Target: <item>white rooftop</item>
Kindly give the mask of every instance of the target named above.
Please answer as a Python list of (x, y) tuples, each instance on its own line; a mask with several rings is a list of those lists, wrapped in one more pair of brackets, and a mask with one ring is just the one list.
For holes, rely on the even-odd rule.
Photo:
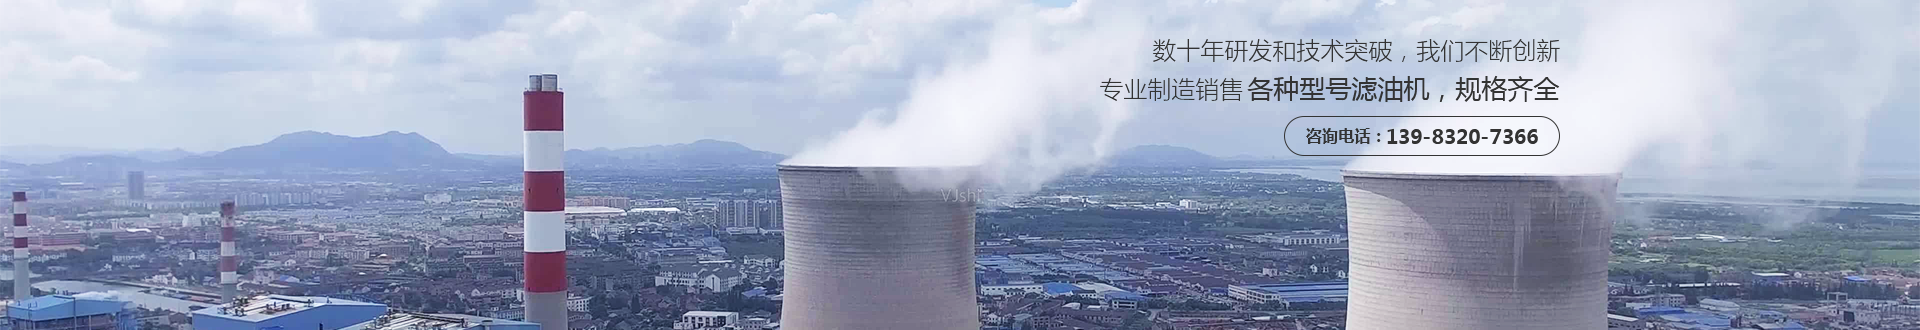
[(615, 213), (623, 213), (627, 211), (618, 208), (599, 206), (569, 206), (565, 208), (565, 213), (570, 214), (592, 214)]

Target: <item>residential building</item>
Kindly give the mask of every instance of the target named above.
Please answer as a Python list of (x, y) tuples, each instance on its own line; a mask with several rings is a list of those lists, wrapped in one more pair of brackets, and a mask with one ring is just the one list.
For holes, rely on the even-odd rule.
[(683, 315), (680, 321), (675, 324), (674, 328), (677, 330), (697, 330), (712, 329), (732, 326), (736, 326), (740, 324), (740, 316), (738, 312), (704, 311), (689, 311)]
[(721, 200), (715, 204), (715, 225), (724, 228), (747, 228), (778, 229), (782, 228), (783, 210), (780, 201), (775, 200), (767, 201), (745, 200)]
[(494, 310), (507, 309), (520, 305), (523, 286), (514, 281), (501, 280), (478, 283), (475, 283), (473, 287), (460, 294), (463, 299), (468, 301), (470, 305), (479, 310)]
[(583, 313), (588, 312), (589, 297), (577, 294), (570, 294), (566, 301), (567, 310), (571, 312), (578, 312)]
[(682, 264), (663, 267), (659, 274), (655, 276), (655, 286), (684, 286), (704, 289), (711, 291), (727, 291), (742, 283), (746, 276), (731, 264)]
[(750, 255), (742, 257), (742, 271), (748, 276), (748, 281), (756, 282), (763, 282), (780, 275), (779, 260), (763, 255)]

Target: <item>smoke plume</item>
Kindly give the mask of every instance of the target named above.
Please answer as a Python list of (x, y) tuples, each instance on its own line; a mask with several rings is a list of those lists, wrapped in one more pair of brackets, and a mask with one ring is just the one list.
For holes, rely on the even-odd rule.
[[(1547, 115), (1562, 127), (1562, 144), (1552, 155), (1541, 157), (1454, 157), (1448, 158), (1360, 157), (1348, 169), (1410, 172), (1555, 174), (1624, 173), (1623, 192), (1639, 176), (1685, 189), (1711, 184), (1715, 190), (1739, 190), (1742, 183), (1788, 179), (1816, 183), (1796, 192), (1807, 197), (1849, 194), (1859, 183), (1869, 115), (1884, 108), (1890, 87), (1901, 86), (1895, 75), (1903, 57), (1911, 60), (1911, 45), (1899, 42), (1897, 31), (1912, 31), (1913, 25), (1899, 19), (1905, 5), (1894, 3), (1779, 4), (1751, 6), (1730, 1), (1636, 1), (1585, 5), (1563, 20), (1583, 23), (1575, 35), (1553, 37), (1564, 40), (1561, 63), (1496, 63), (1467, 67), (1460, 76), (1550, 76), (1564, 88), (1563, 100), (1549, 103), (1428, 103), (1414, 110), (1414, 115)], [(1798, 222), (1806, 219), (1790, 215), (1766, 222)], [(1746, 174), (1730, 180), (1700, 180), (1704, 176), (1725, 178), (1734, 173)], [(1765, 172), (1747, 171), (1758, 164), (1773, 169)], [(1400, 124), (1419, 128), (1419, 120), (1406, 120)]]
[[(793, 165), (893, 167), (969, 167), (964, 176), (950, 171), (910, 171), (912, 188), (937, 189), (954, 188), (970, 181), (1013, 192), (1036, 190), (1049, 179), (1098, 164), (1108, 153), (1118, 127), (1134, 114), (1128, 103), (1087, 97), (1102, 79), (1132, 76), (1142, 59), (1138, 43), (1115, 41), (1146, 40), (1142, 25), (1123, 21), (1089, 19), (1093, 6), (1085, 1), (1041, 15), (1037, 20), (1010, 18), (996, 24), (982, 59), (957, 62), (913, 83), (907, 99), (891, 110), (874, 110), (856, 125), (824, 143), (813, 145), (783, 163)], [(1102, 17), (1126, 17), (1106, 7)]]
[(123, 293), (116, 291), (92, 291), (73, 295), (74, 298), (83, 299), (119, 301), (128, 301)]

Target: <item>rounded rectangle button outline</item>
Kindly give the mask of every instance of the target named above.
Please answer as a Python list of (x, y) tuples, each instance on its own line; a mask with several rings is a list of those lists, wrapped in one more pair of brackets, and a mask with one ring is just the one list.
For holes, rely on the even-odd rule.
[[(1564, 137), (1556, 121), (1547, 116), (1296, 116), (1283, 127), (1283, 143), (1295, 156), (1391, 156), (1395, 157), (1406, 156), (1488, 156), (1505, 157), (1528, 156), (1546, 156), (1556, 151), (1561, 141)], [(1378, 155), (1360, 154), (1301, 154), (1293, 150), (1287, 138), (1292, 123), (1302, 118), (1539, 118), (1544, 119), (1553, 125), (1555, 136), (1554, 147), (1545, 153), (1539, 154), (1523, 154), (1517, 155), (1495, 154), (1411, 154), (1407, 155), (1387, 154)]]

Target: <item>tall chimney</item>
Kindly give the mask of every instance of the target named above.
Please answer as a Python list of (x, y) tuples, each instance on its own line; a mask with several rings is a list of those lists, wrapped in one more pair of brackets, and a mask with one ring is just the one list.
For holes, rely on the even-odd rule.
[(237, 296), (237, 266), (235, 218), (236, 209), (234, 201), (226, 201), (221, 203), (221, 239), (219, 247), (220, 258), (218, 269), (220, 273), (220, 280), (222, 303), (232, 302)]
[(568, 330), (566, 304), (568, 284), (566, 272), (566, 239), (564, 170), (563, 95), (557, 88), (557, 75), (530, 75), (530, 86), (523, 94), (523, 164), (524, 168), (523, 199), (524, 209), (523, 224), (524, 232), (525, 320), (548, 330)]
[(12, 192), (13, 239), (14, 285), (14, 292), (13, 296), (15, 301), (23, 301), (32, 297), (29, 264), (30, 253), (28, 223), (27, 215), (28, 211), (26, 192)]

